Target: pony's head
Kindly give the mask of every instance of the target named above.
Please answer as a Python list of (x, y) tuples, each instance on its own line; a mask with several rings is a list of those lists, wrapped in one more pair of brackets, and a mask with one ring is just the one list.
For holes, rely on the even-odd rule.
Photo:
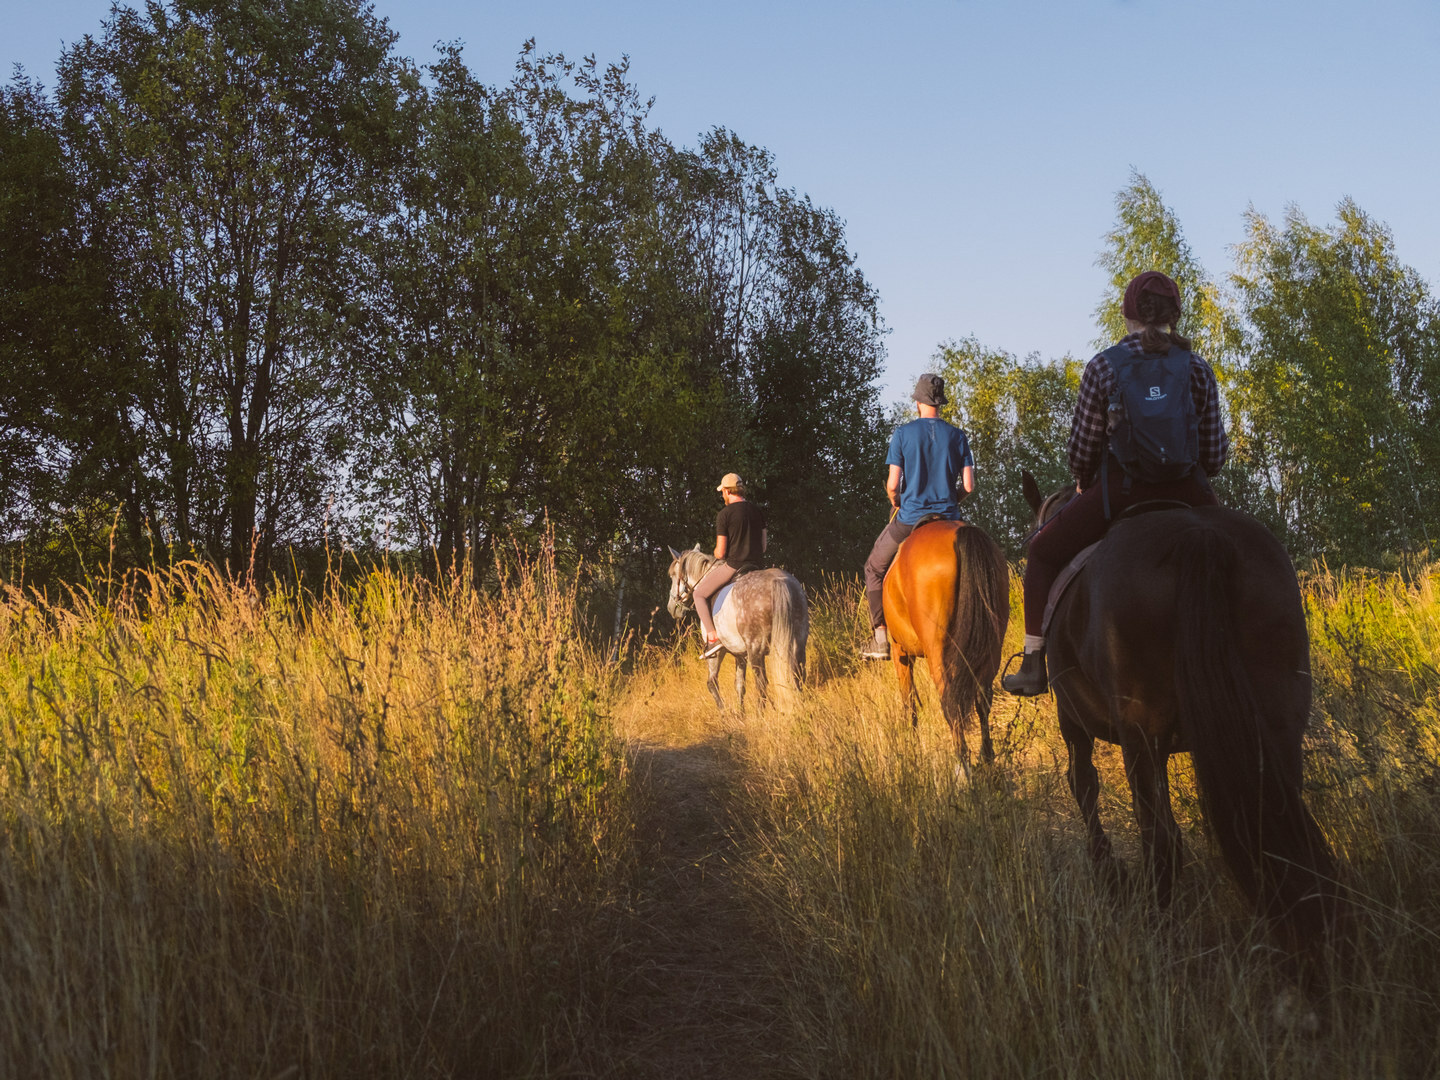
[(1022, 490), (1025, 498), (1035, 515), (1033, 524), (1037, 527), (1044, 524), (1052, 518), (1070, 501), (1079, 493), (1076, 485), (1072, 483), (1057, 490), (1046, 496), (1042, 496), (1036, 480), (1028, 470), (1022, 470)]
[(688, 565), (694, 561), (692, 557), (702, 552), (698, 544), (693, 548), (682, 552), (670, 547), (672, 558), (668, 573), (671, 583), (666, 609), (677, 622), (682, 619), (685, 613), (693, 608), (693, 587), (699, 577), (692, 577)]

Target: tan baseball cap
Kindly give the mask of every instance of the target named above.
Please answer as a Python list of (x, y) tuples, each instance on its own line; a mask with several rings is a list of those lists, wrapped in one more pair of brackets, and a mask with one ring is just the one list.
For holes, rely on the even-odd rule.
[(744, 482), (738, 474), (730, 471), (723, 476), (716, 490), (722, 492), (728, 490), (744, 491)]

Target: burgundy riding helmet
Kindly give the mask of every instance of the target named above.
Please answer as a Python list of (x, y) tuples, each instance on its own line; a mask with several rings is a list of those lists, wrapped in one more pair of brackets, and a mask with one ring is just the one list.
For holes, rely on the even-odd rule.
[(1122, 312), (1125, 318), (1139, 321), (1138, 298), (1142, 292), (1172, 298), (1178, 309), (1181, 305), (1180, 292), (1176, 283), (1162, 272), (1152, 270), (1141, 273), (1130, 281), (1125, 290), (1122, 305)]

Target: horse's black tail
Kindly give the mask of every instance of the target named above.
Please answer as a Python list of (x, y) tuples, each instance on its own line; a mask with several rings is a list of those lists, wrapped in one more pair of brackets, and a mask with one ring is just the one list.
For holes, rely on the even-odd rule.
[[(1189, 748), (1207, 820), (1227, 862), (1245, 894), (1297, 956), (1310, 951), (1330, 936), (1338, 909), (1333, 860), (1327, 843), (1302, 800), (1299, 746), (1286, 747), (1276, 732), (1286, 718), (1265, 715), (1237, 641), (1236, 586), (1239, 555), (1233, 540), (1211, 529), (1194, 527), (1178, 536), (1174, 552), (1177, 586), (1176, 686), (1182, 732)], [(1303, 718), (1292, 718), (1290, 738), (1298, 741)], [(1290, 671), (1275, 673), (1277, 678), (1294, 677)]]
[(1010, 615), (1009, 568), (998, 545), (979, 527), (962, 525), (955, 533), (954, 550), (956, 561), (955, 604), (947, 639), (947, 649), (954, 650), (954, 659), (946, 664), (948, 670), (955, 673), (948, 686), (955, 717), (964, 718), (975, 708), (977, 699), (992, 683), (1000, 667), (1004, 638)]

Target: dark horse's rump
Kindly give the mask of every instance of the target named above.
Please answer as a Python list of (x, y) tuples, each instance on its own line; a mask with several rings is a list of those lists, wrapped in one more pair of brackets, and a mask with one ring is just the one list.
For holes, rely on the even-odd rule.
[(1167, 763), (1171, 752), (1190, 751), (1208, 824), (1242, 890), (1296, 955), (1323, 941), (1339, 905), (1330, 852), (1301, 798), (1301, 743), (1310, 705), (1309, 644), (1300, 592), (1289, 558), (1270, 532), (1249, 516), (1218, 506), (1151, 513), (1116, 524), (1057, 609), (1047, 637), (1048, 665), (1070, 758), (1070, 783), (1086, 822), (1092, 857), (1109, 873), (1111, 855), (1097, 813), (1098, 778), (1091, 757), (1095, 737), (1120, 744), (1158, 900), (1168, 903), (1180, 855), (1179, 834), (1169, 806)]

